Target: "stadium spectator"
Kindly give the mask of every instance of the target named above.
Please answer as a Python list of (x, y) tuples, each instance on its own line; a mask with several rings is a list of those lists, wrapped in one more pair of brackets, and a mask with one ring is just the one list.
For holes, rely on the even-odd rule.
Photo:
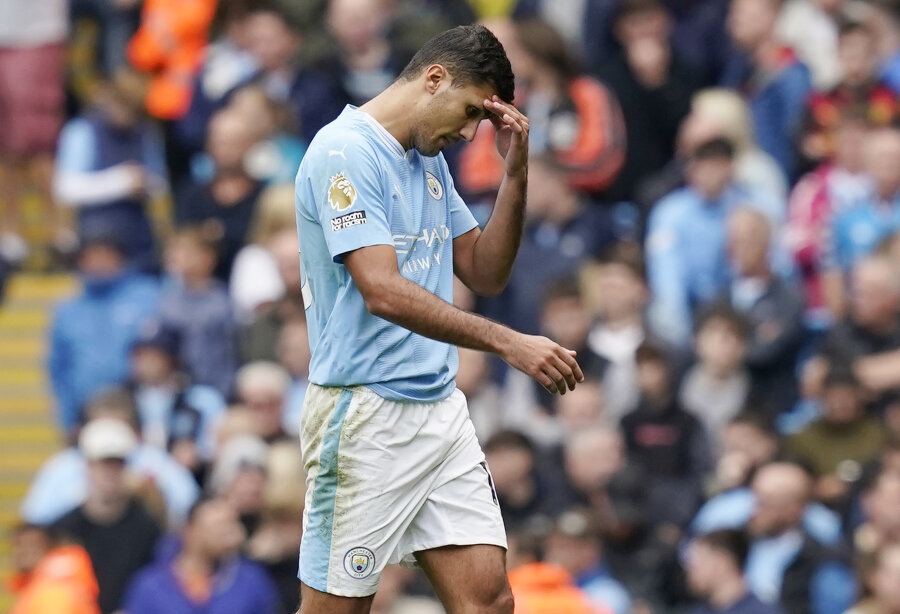
[(210, 121), (207, 138), (206, 150), (214, 166), (214, 174), (210, 181), (200, 184), (185, 184), (176, 192), (176, 221), (178, 225), (197, 224), (208, 226), (209, 230), (221, 243), (221, 252), (215, 274), (222, 281), (227, 283), (235, 256), (245, 242), (257, 200), (262, 190), (262, 184), (249, 176), (245, 164), (246, 154), (258, 138), (244, 122), (241, 115), (226, 109), (215, 114)]
[(846, 75), (841, 66), (842, 56), (840, 42), (841, 27), (852, 12), (851, 2), (844, 0), (787, 0), (783, 2), (776, 26), (776, 38), (793, 49), (799, 58), (809, 69), (813, 86), (819, 91), (829, 91), (838, 84), (842, 76)]
[(797, 60), (793, 50), (780, 44), (776, 38), (775, 27), (782, 0), (736, 0), (730, 4), (727, 26), (733, 43), (741, 52), (727, 65), (721, 84), (744, 91), (750, 105), (757, 140), (764, 151), (773, 156), (788, 179), (793, 181), (797, 168), (796, 151), (793, 144), (800, 130), (805, 104), (811, 86), (808, 68)]
[(203, 612), (226, 612), (236, 614), (279, 614), (282, 610), (276, 588), (263, 569), (241, 556), (240, 552), (246, 540), (246, 534), (233, 507), (222, 499), (203, 499), (192, 508), (187, 525), (182, 531), (178, 551), (171, 560), (162, 559), (139, 572), (130, 586), (122, 607), (127, 614), (199, 614)]
[(285, 294), (285, 287), (278, 270), (278, 266), (269, 244), (283, 232), (292, 231), (296, 236), (294, 202), (294, 187), (290, 182), (269, 186), (260, 196), (247, 243), (236, 255), (229, 284), (229, 290), (238, 323), (245, 324), (252, 322), (258, 310), (263, 309), (270, 303), (279, 300)]
[(204, 51), (208, 43), (208, 34), (216, 8), (215, 0), (180, 0), (176, 2), (169, 0), (145, 0), (142, 6), (140, 26), (127, 45), (127, 56), (130, 64), (137, 69), (150, 75), (149, 87), (146, 98), (146, 108), (153, 117), (166, 120), (173, 120), (181, 117), (188, 111), (193, 91), (193, 81), (202, 63)]
[(268, 444), (281, 439), (294, 439), (296, 434), (290, 435), (285, 431), (284, 422), (286, 414), (284, 406), (290, 383), (290, 375), (285, 369), (276, 363), (263, 361), (254, 361), (243, 366), (236, 375), (235, 392), (237, 397), (256, 417), (258, 433)]
[(490, 360), (486, 353), (460, 347), (460, 365), (456, 380), (457, 387), (466, 397), (470, 416), (480, 441), (487, 441), (503, 428), (515, 424), (510, 415), (516, 413), (511, 404), (505, 402), (502, 388), (490, 376)]
[(37, 188), (45, 220), (55, 224), (55, 215), (51, 209), (51, 181), (56, 140), (64, 119), (64, 98), (65, 41), (68, 31), (68, 3), (64, 0), (37, 0), (33, 2), (17, 3), (4, 7), (4, 16), (0, 25), (0, 135), (0, 174), (3, 178), (0, 199), (2, 206), (0, 221), (0, 251), (5, 259), (20, 262), (27, 256), (28, 247), (22, 238), (24, 200), (29, 188)]
[(756, 470), (763, 465), (773, 460), (779, 450), (779, 443), (776, 435), (771, 429), (763, 417), (744, 411), (733, 418), (721, 429), (716, 446), (716, 456), (714, 473), (709, 477), (708, 492), (717, 495), (709, 498), (708, 506), (717, 500), (717, 496), (748, 486)]
[(613, 189), (613, 198), (628, 199), (633, 197), (636, 186), (645, 178), (664, 167), (674, 154), (676, 136), (680, 124), (690, 110), (692, 95), (702, 84), (698, 71), (683, 59), (671, 43), (672, 19), (667, 5), (660, 0), (625, 0), (618, 5), (613, 24), (614, 36), (621, 50), (609, 60), (598, 67), (598, 75), (616, 94), (620, 100), (625, 121), (626, 145), (625, 163)]
[(646, 342), (636, 349), (635, 357), (640, 398), (636, 409), (622, 419), (621, 424), (629, 459), (641, 466), (646, 476), (645, 486), (651, 518), (654, 523), (666, 523), (681, 527), (686, 525), (698, 507), (702, 497), (702, 481), (709, 464), (709, 446), (703, 424), (694, 416), (681, 407), (677, 397), (673, 371), (668, 358), (658, 347)]
[(519, 330), (535, 334), (539, 329), (541, 308), (545, 291), (554, 279), (574, 277), (582, 260), (588, 257), (599, 257), (614, 243), (614, 237), (609, 212), (584, 198), (567, 183), (563, 172), (552, 160), (532, 158), (529, 167), (530, 180), (528, 186), (526, 214), (527, 220), (520, 250), (507, 288), (498, 298), (481, 301), (481, 311)]
[(845, 20), (840, 24), (838, 49), (840, 81), (833, 86), (812, 94), (807, 104), (808, 108), (801, 140), (802, 153), (813, 162), (828, 161), (835, 153), (835, 131), (842, 113), (854, 108), (873, 126), (887, 126), (893, 123), (900, 113), (900, 102), (894, 92), (879, 80), (877, 70), (878, 59), (875, 35), (865, 22)]
[(804, 282), (807, 300), (807, 324), (819, 331), (830, 325), (833, 316), (841, 313), (844, 298), (843, 275), (826, 275), (823, 253), (828, 243), (827, 235), (830, 231), (833, 217), (866, 198), (870, 188), (869, 179), (864, 171), (863, 154), (867, 131), (867, 120), (854, 111), (850, 110), (842, 112), (833, 130), (835, 152), (831, 159), (800, 178), (790, 195), (785, 236), (786, 246), (793, 255)]
[(57, 308), (50, 331), (48, 369), (56, 399), (59, 424), (67, 432), (71, 432), (81, 418), (82, 406), (101, 388), (123, 382), (127, 377), (129, 351), (141, 325), (153, 316), (157, 308), (159, 291), (155, 281), (127, 271), (123, 249), (124, 237), (117, 234), (115, 229), (95, 229), (83, 236), (78, 261), (79, 273), (83, 289), (80, 295), (66, 301)]
[(848, 614), (869, 614), (873, 612), (894, 612), (900, 610), (900, 542), (888, 542), (875, 554), (875, 564), (871, 574), (871, 581), (872, 593), (871, 598), (855, 606), (852, 610), (848, 610)]
[(490, 468), (505, 524), (510, 532), (515, 532), (536, 521), (547, 521), (561, 511), (565, 494), (561, 491), (559, 476), (552, 474), (553, 465), (546, 460), (527, 437), (518, 432), (507, 430), (498, 432), (485, 442), (484, 448), (487, 463)]
[(748, 325), (747, 349), (745, 360), (752, 381), (753, 397), (773, 416), (792, 408), (797, 399), (795, 368), (804, 339), (803, 319), (805, 303), (803, 293), (789, 280), (773, 272), (773, 228), (769, 220), (759, 212), (748, 208), (735, 210), (729, 218), (727, 246), (732, 275), (731, 287), (721, 298), (745, 317)]
[(176, 461), (196, 475), (201, 475), (204, 463), (210, 460), (213, 454), (214, 436), (216, 425), (226, 408), (224, 397), (212, 387), (195, 384), (179, 367), (177, 333), (157, 323), (151, 323), (142, 330), (131, 351), (131, 376), (128, 387), (134, 399), (140, 419), (142, 442), (169, 451)]
[(863, 466), (876, 458), (886, 439), (886, 432), (883, 425), (874, 417), (866, 415), (862, 388), (851, 371), (833, 367), (823, 383), (822, 417), (788, 439), (785, 445), (785, 453), (809, 466), (816, 480), (814, 492), (817, 499), (837, 507), (844, 502), (850, 487), (861, 476)]
[(167, 278), (160, 297), (159, 314), (161, 325), (173, 331), (177, 336), (179, 362), (195, 383), (210, 386), (226, 397), (231, 394), (238, 360), (237, 330), (226, 285), (212, 276), (217, 264), (219, 247), (216, 239), (212, 238), (208, 228), (197, 226), (178, 229), (169, 239), (165, 255), (165, 267)]
[(582, 297), (580, 285), (576, 279), (563, 277), (549, 282), (545, 285), (540, 314), (540, 333), (567, 347), (571, 347), (578, 352), (580, 365), (587, 377), (598, 376), (602, 373), (602, 361), (586, 344), (591, 325), (591, 319)]
[(602, 381), (607, 414), (611, 420), (617, 421), (637, 406), (638, 394), (635, 352), (648, 336), (644, 320), (644, 313), (649, 297), (643, 260), (635, 245), (619, 244), (609, 250), (598, 263), (588, 265), (582, 269), (582, 289), (588, 309), (598, 318), (587, 336), (587, 344), (592, 353), (603, 361)]
[(694, 344), (698, 362), (685, 374), (679, 393), (681, 405), (702, 423), (710, 439), (714, 441), (723, 427), (746, 406), (751, 390), (750, 374), (745, 365), (748, 339), (748, 325), (746, 319), (729, 306), (712, 304), (700, 314), (697, 325)]
[(103, 614), (111, 614), (119, 610), (126, 586), (135, 572), (151, 561), (156, 543), (160, 535), (160, 528), (139, 500), (130, 495), (125, 477), (125, 462), (137, 448), (137, 440), (131, 428), (120, 421), (108, 418), (99, 418), (87, 424), (79, 435), (79, 448), (87, 461), (89, 486), (86, 501), (53, 524), (58, 530), (80, 542), (90, 556), (99, 588), (98, 603)]
[(858, 260), (874, 251), (878, 243), (900, 228), (900, 207), (897, 202), (900, 197), (900, 128), (881, 128), (870, 131), (864, 144), (863, 158), (866, 172), (870, 180), (870, 191), (854, 205), (835, 212), (832, 219), (824, 248), (824, 267), (829, 274), (847, 273)]
[(851, 277), (849, 315), (832, 328), (825, 340), (821, 352), (829, 365), (849, 365), (866, 389), (873, 394), (875, 402), (886, 400), (886, 395), (897, 386), (899, 379), (895, 365), (900, 355), (900, 324), (897, 319), (900, 308), (900, 279), (892, 262), (884, 256), (872, 256), (860, 261), (854, 266)]
[(263, 513), (260, 525), (247, 543), (246, 551), (250, 558), (263, 565), (278, 589), (284, 612), (291, 612), (296, 608), (300, 582), (297, 577), (297, 555), (302, 537), (302, 514), (305, 502), (306, 487), (301, 450), (296, 443), (283, 442), (271, 445), (267, 458)]
[[(86, 457), (76, 445), (61, 451), (49, 458), (34, 477), (20, 508), (21, 515), (28, 522), (36, 524), (50, 524), (85, 501), (89, 488)], [(135, 474), (141, 481), (154, 484), (162, 492), (167, 510), (168, 526), (176, 527), (183, 523), (189, 509), (199, 494), (199, 489), (192, 475), (163, 450), (140, 441), (135, 451), (127, 460), (129, 471)], [(113, 389), (96, 394), (88, 404), (85, 417), (87, 423), (100, 418), (116, 419), (131, 427), (136, 436), (140, 433), (139, 418), (132, 396), (123, 390)]]
[(60, 136), (54, 179), (54, 192), (59, 202), (76, 210), (79, 232), (85, 233), (97, 228), (116, 232), (127, 238), (125, 246), (128, 265), (136, 270), (152, 273), (158, 271), (158, 257), (154, 232), (147, 210), (150, 199), (167, 192), (164, 143), (155, 128), (144, 116), (142, 108), (142, 85), (138, 76), (129, 72), (120, 72), (107, 83), (100, 85), (88, 110), (67, 122)]
[(759, 470), (752, 483), (757, 505), (746, 527), (751, 536), (751, 545), (745, 571), (749, 587), (765, 603), (779, 603), (785, 613), (841, 613), (849, 607), (855, 597), (855, 584), (852, 572), (841, 559), (812, 537), (803, 528), (803, 515), (812, 493), (812, 479), (800, 466), (787, 463), (772, 463)]
[[(304, 300), (302, 294), (300, 261), (298, 257), (298, 242), (296, 228), (279, 230), (267, 243), (267, 252), (275, 266), (275, 271), (281, 292), (270, 301), (259, 306), (251, 321), (241, 329), (242, 358), (246, 362), (260, 360), (273, 361), (277, 359), (276, 346), (284, 324), (291, 320), (305, 317)], [(263, 268), (255, 268), (254, 272), (261, 276), (268, 275)]]
[(603, 559), (603, 548), (600, 530), (591, 514), (581, 509), (573, 508), (559, 515), (545, 541), (543, 560), (547, 563), (561, 567), (571, 574), (577, 586), (584, 591), (598, 610), (609, 610), (616, 614), (628, 614), (631, 610), (631, 598), (622, 586), (611, 574)]
[(714, 614), (718, 613), (739, 614), (780, 614), (781, 610), (775, 606), (763, 603), (749, 590), (743, 576), (743, 571), (749, 548), (747, 536), (740, 530), (724, 529), (696, 537), (691, 543), (686, 556), (685, 565), (688, 585), (693, 593), (702, 600), (703, 604), (692, 610), (693, 614)]
[(681, 347), (688, 344), (694, 311), (700, 305), (714, 298), (728, 286), (728, 268), (725, 247), (728, 214), (737, 207), (749, 205), (764, 212), (774, 220), (779, 218), (780, 213), (763, 200), (735, 184), (733, 178), (734, 147), (725, 139), (713, 139), (698, 146), (691, 156), (687, 171), (687, 185), (674, 191), (656, 204), (650, 215), (645, 246), (649, 284), (652, 296), (648, 316), (652, 331), (665, 341)]
[(308, 337), (308, 327), (305, 318), (297, 317), (284, 323), (279, 336), (277, 350), (279, 362), (289, 373), (291, 380), (285, 396), (284, 416), (282, 421), (285, 431), (290, 434), (299, 433), (300, 421), (306, 390), (308, 386), (309, 367), (311, 355), (309, 350)]
[[(621, 109), (613, 91), (594, 78), (580, 73), (576, 60), (560, 35), (551, 25), (537, 18), (516, 22), (498, 20), (491, 23), (490, 27), (504, 45), (517, 78), (516, 101), (530, 119), (530, 154), (536, 157), (545, 157), (557, 167), (568, 184), (575, 190), (596, 193), (609, 187), (621, 170), (625, 153), (625, 127)], [(494, 130), (486, 126), (477, 132), (472, 142), (463, 149), (459, 161), (459, 184), (466, 194), (480, 198), (497, 191), (505, 169), (494, 145)]]
[(253, 536), (260, 523), (265, 502), (264, 497), (265, 492), (268, 445), (258, 437), (250, 435), (241, 435), (232, 438), (219, 449), (217, 457), (211, 470), (208, 484), (210, 492), (228, 502), (237, 512), (248, 536)]
[(896, 513), (900, 500), (900, 475), (894, 467), (882, 466), (876, 470), (863, 488), (860, 501), (863, 514), (863, 521), (853, 534), (853, 543), (855, 550), (863, 556), (874, 553), (882, 546), (900, 540), (900, 517)]
[(21, 525), (13, 531), (11, 542), (14, 574), (10, 579), (9, 587), (15, 597), (10, 614), (100, 614), (97, 602), (98, 587), (89, 556), (81, 546), (65, 543), (50, 528), (33, 525)]

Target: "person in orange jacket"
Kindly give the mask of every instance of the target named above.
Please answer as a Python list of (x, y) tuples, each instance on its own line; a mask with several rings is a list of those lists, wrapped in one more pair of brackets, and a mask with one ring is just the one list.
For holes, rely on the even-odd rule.
[(97, 603), (98, 587), (89, 556), (83, 548), (77, 545), (60, 542), (48, 528), (32, 525), (24, 525), (15, 531), (13, 537), (13, 562), (17, 571), (10, 581), (10, 588), (17, 597), (10, 614), (101, 614)]
[(510, 535), (508, 556), (509, 580), (515, 603), (514, 614), (612, 614), (611, 610), (593, 606), (587, 595), (575, 585), (573, 578), (564, 568), (539, 561), (541, 545), (535, 536), (525, 535)]

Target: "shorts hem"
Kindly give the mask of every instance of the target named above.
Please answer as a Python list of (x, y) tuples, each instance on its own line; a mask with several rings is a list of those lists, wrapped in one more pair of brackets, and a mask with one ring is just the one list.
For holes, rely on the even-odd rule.
[[(317, 586), (303, 578), (302, 575), (298, 575), (298, 579), (307, 586), (319, 592), (334, 596), (350, 598), (365, 598), (374, 595), (377, 591), (377, 586), (371, 589), (367, 589), (360, 587), (361, 591), (351, 591), (347, 590), (342, 587), (334, 588), (330, 588), (319, 585)], [(363, 592), (369, 590), (371, 592)]]
[(413, 559), (411, 563), (407, 557), (414, 557), (415, 553), (450, 546), (494, 545), (508, 551), (508, 544), (505, 537), (502, 539), (495, 536), (461, 537), (453, 539), (447, 539), (430, 541), (415, 545), (411, 551), (402, 555), (399, 563), (402, 567), (409, 568), (419, 568), (418, 562)]

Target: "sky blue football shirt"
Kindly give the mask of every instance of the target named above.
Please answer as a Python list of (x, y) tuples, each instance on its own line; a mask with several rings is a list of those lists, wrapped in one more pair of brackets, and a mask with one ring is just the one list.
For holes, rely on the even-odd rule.
[(302, 282), (312, 355), (309, 381), (324, 386), (366, 385), (381, 396), (394, 401), (435, 401), (451, 394), (459, 362), (456, 347), (421, 336), (369, 313), (356, 285), (342, 262), (345, 253), (367, 246), (393, 245), (401, 275), (448, 302), (452, 302), (453, 270), (452, 240), (476, 227), (476, 221), (455, 189), (443, 156), (426, 157), (413, 150), (405, 152), (399, 142), (371, 116), (349, 105), (336, 120), (324, 127), (312, 141), (296, 177), (296, 213), (303, 274)]

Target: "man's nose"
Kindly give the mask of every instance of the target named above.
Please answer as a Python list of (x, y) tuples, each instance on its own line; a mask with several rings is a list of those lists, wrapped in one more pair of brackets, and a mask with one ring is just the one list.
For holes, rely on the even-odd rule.
[(478, 126), (480, 122), (476, 120), (467, 123), (464, 128), (460, 132), (461, 138), (470, 143), (474, 138), (477, 131)]

